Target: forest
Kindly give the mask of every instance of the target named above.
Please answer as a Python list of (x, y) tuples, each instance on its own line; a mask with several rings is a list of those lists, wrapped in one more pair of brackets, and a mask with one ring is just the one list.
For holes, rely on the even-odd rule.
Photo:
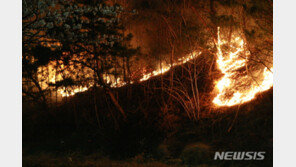
[[(205, 167), (224, 166), (230, 167), (243, 166), (272, 166), (273, 152), (273, 0), (86, 0), (22, 0), (22, 143), (23, 167), (62, 167), (66, 166), (77, 167), (104, 166), (136, 167), (201, 166)], [(216, 151), (262, 151), (266, 152), (264, 160), (242, 161), (213, 160)]]

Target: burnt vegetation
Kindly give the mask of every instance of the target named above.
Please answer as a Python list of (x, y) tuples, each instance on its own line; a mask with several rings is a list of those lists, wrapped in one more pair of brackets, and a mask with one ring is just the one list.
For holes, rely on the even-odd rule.
[[(23, 0), (23, 50), (22, 61), (23, 83), (23, 166), (200, 166), (272, 166), (272, 158), (273, 134), (272, 130), (273, 106), (273, 87), (258, 93), (247, 102), (226, 106), (214, 104), (213, 100), (217, 95), (217, 83), (224, 76), (217, 61), (220, 47), (218, 32), (224, 41), (231, 43), (234, 37), (239, 36), (244, 42), (244, 48), (249, 55), (240, 54), (237, 59), (243, 59), (245, 64), (235, 70), (233, 78), (236, 82), (234, 90), (240, 93), (263, 83), (261, 74), (266, 71), (272, 71), (272, 47), (273, 41), (272, 32), (273, 2), (268, 0), (257, 1), (253, 0), (224, 1), (210, 0), (205, 1), (183, 0), (100, 0), (82, 1), (78, 0), (64, 1), (33, 0), (29, 1)], [(213, 161), (215, 151), (266, 151), (265, 161)], [(223, 44), (222, 48), (224, 56), (237, 50), (232, 45)], [(222, 96), (227, 100), (234, 96), (234, 92), (227, 92)], [(248, 76), (250, 84), (239, 80)]]

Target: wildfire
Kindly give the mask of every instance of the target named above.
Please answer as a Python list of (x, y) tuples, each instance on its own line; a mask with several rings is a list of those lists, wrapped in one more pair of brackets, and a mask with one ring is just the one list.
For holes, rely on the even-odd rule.
[(88, 87), (84, 86), (85, 87), (81, 86), (77, 88), (75, 88), (72, 90), (67, 90), (65, 87), (58, 89), (58, 91), (62, 96), (63, 97), (67, 97), (75, 95), (76, 93), (83, 92), (88, 90)]
[[(239, 35), (233, 35), (230, 41), (222, 39), (220, 36), (220, 30), (218, 26), (217, 53), (217, 58), (216, 62), (219, 69), (224, 76), (218, 80), (215, 85), (215, 90), (216, 96), (212, 102), (217, 106), (231, 106), (247, 102), (255, 98), (258, 93), (270, 89), (273, 85), (273, 76), (272, 72), (273, 68), (269, 68), (265, 67), (252, 73), (248, 72), (248, 60), (250, 56), (250, 52), (246, 48), (244, 41)], [(180, 58), (173, 64), (168, 64), (162, 63), (160, 68), (148, 73), (144, 73), (138, 81), (131, 81), (130, 83), (146, 81), (152, 77), (164, 74), (174, 67), (180, 65), (184, 64), (198, 57), (202, 52), (196, 51), (192, 53)], [(70, 88), (61, 87), (56, 91), (63, 97), (74, 96), (77, 93), (86, 91), (93, 86), (93, 83), (86, 86), (74, 86)], [(109, 84), (110, 87), (116, 88), (124, 86), (127, 84), (122, 77), (116, 77), (111, 74), (104, 74), (103, 78), (106, 84)], [(42, 76), (48, 76), (48, 81), (52, 83), (62, 80), (62, 76), (58, 75), (56, 76), (57, 71), (53, 66), (57, 64), (48, 65), (48, 72), (44, 72), (40, 68), (39, 70), (42, 75), (40, 75), (40, 80), (42, 80)], [(83, 74), (87, 73), (91, 78), (92, 74), (89, 70), (88, 72), (83, 72)], [(48, 87), (48, 84), (43, 84), (43, 87)], [(226, 52), (225, 45), (228, 45)]]
[[(256, 71), (256, 80), (255, 77), (248, 73), (242, 76), (242, 69), (247, 69), (247, 61), (250, 55), (250, 52), (246, 50), (245, 44), (242, 38), (238, 37), (234, 37), (230, 42), (221, 39), (220, 34), (220, 30), (218, 26), (217, 54), (217, 65), (220, 70), (224, 75), (216, 84), (216, 89), (218, 93), (216, 97), (214, 98), (213, 103), (219, 106), (231, 106), (247, 102), (255, 98), (257, 93), (265, 91), (269, 89), (273, 86), (273, 80), (272, 67), (270, 70), (266, 67), (262, 70)], [(228, 43), (232, 51), (223, 53), (221, 47), (221, 46)]]
[(162, 67), (150, 73), (144, 74), (142, 78), (139, 80), (140, 82), (148, 80), (149, 78), (163, 74), (167, 72), (173, 67), (184, 64), (191, 60), (195, 59), (197, 57), (202, 53), (200, 52), (194, 52), (186, 56), (179, 58), (177, 62), (172, 64), (171, 66), (171, 64), (165, 65), (162, 63)]
[[(68, 71), (62, 63), (63, 62), (59, 62), (60, 65), (58, 67), (56, 61), (51, 61), (47, 66), (43, 66), (38, 68), (38, 74), (37, 76), (42, 89), (44, 90), (50, 88), (50, 84), (55, 84), (58, 82), (63, 80), (63, 76), (68, 76), (72, 75), (72, 74), (68, 72)], [(89, 89), (93, 84), (89, 83), (88, 82), (88, 86), (80, 86), (62, 87), (58, 87), (56, 91), (63, 97), (67, 97), (77, 94), (75, 93), (83, 92)], [(81, 74), (77, 71), (80, 71), (76, 68), (75, 68), (77, 73), (76, 76), (79, 73), (80, 76)], [(71, 67), (71, 70), (74, 70), (74, 67)], [(60, 71), (64, 71), (64, 73), (58, 72)], [(89, 73), (89, 71), (84, 72), (87, 73)], [(83, 75), (86, 76), (88, 75)]]
[[(166, 65), (162, 63), (162, 67), (158, 69), (151, 72), (152, 73), (143, 74), (142, 78), (139, 79), (139, 82), (142, 82), (147, 80), (151, 78), (165, 73), (169, 71), (172, 67), (186, 63), (189, 61), (194, 59), (202, 53), (200, 52), (194, 52), (186, 56), (179, 58), (176, 63)], [(65, 87), (61, 88), (58, 89), (58, 91), (62, 96), (63, 97), (67, 97), (75, 95), (77, 93), (84, 92), (88, 90), (92, 85), (91, 83), (89, 86), (81, 86), (70, 89), (66, 89)], [(113, 75), (108, 74), (104, 74), (103, 77), (104, 81), (108, 84), (111, 86), (109, 87), (116, 88), (121, 87), (126, 85), (127, 83), (120, 77), (115, 78)], [(51, 76), (52, 82), (56, 81), (54, 79), (56, 78), (52, 77)], [(133, 84), (134, 82), (132, 81), (129, 83)]]

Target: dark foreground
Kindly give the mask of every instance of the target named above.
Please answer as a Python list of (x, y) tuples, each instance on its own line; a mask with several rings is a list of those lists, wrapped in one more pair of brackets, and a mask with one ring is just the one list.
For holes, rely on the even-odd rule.
[[(125, 120), (110, 106), (106, 106), (106, 101), (99, 99), (99, 115), (94, 111), (92, 101), (87, 93), (78, 96), (45, 111), (41, 108), (23, 105), (23, 167), (62, 167), (67, 166), (76, 167), (106, 166), (143, 167), (190, 166), (228, 166), (261, 166), (265, 167), (272, 166), (273, 134), (272, 136), (273, 113), (272, 90), (262, 94), (255, 100), (246, 104), (229, 108), (221, 108), (210, 111), (202, 107), (204, 113), (198, 121), (189, 120), (181, 109), (164, 110), (161, 103), (157, 103), (159, 95), (155, 92), (145, 104), (140, 97), (141, 91), (132, 94), (133, 99), (119, 97), (121, 103), (128, 112)], [(215, 151), (266, 151), (265, 161), (213, 161)]]

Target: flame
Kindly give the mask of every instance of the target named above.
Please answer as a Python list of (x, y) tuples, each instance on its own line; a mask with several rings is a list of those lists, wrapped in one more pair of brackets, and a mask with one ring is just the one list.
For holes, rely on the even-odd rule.
[(59, 88), (58, 91), (62, 96), (63, 97), (67, 97), (75, 95), (77, 93), (86, 91), (90, 88), (86, 86), (82, 87), (84, 86), (79, 86), (81, 87), (75, 88), (72, 90), (67, 90), (64, 86), (63, 88)]
[[(247, 72), (248, 59), (250, 56), (250, 52), (246, 48), (244, 41), (239, 35), (232, 37), (230, 41), (221, 39), (220, 34), (220, 29), (218, 26), (217, 53), (217, 61), (216, 59), (217, 66), (223, 75), (215, 84), (215, 92), (216, 96), (212, 102), (217, 106), (232, 106), (244, 103), (250, 101), (255, 98), (258, 93), (268, 90), (273, 86), (273, 68), (268, 68), (266, 67), (256, 71), (254, 77)], [(149, 73), (144, 73), (140, 79), (135, 82), (142, 82), (156, 76), (164, 74), (174, 67), (180, 65), (184, 64), (198, 57), (203, 52), (195, 51), (194, 52), (180, 58), (173, 64), (169, 64), (161, 63), (161, 67)], [(69, 88), (62, 87), (57, 90), (62, 97), (67, 97), (75, 95), (77, 93), (87, 91), (94, 83), (90, 83), (86, 86), (76, 86)], [(103, 79), (110, 87), (115, 88), (121, 87), (127, 84), (122, 77), (116, 77), (111, 74), (104, 74)], [(48, 68), (49, 72), (43, 74), (43, 70), (38, 69), (43, 76), (48, 76), (48, 82), (55, 83), (63, 78), (59, 75), (56, 76), (56, 70), (50, 66)], [(230, 51), (224, 51), (223, 45), (228, 45)], [(93, 74), (89, 73), (90, 77)], [(134, 83), (132, 80), (130, 84)], [(43, 84), (47, 87), (49, 85)]]
[(247, 61), (250, 55), (250, 52), (246, 50), (245, 44), (242, 38), (238, 37), (233, 38), (228, 44), (229, 44), (232, 51), (223, 53), (221, 47), (222, 45), (228, 42), (225, 40), (221, 40), (220, 35), (220, 30), (218, 26), (217, 54), (217, 65), (220, 70), (224, 75), (220, 80), (216, 82), (216, 90), (218, 93), (216, 97), (214, 98), (213, 103), (218, 106), (231, 106), (244, 103), (250, 101), (255, 98), (256, 94), (265, 91), (269, 89), (273, 86), (273, 68), (269, 69), (266, 67), (258, 72), (257, 73), (258, 79), (254, 81), (253, 76), (248, 75), (241, 76), (241, 69), (247, 68)]
[(167, 72), (173, 67), (184, 64), (191, 60), (195, 59), (197, 57), (202, 53), (200, 52), (195, 51), (195, 52), (189, 54), (189, 55), (179, 58), (177, 62), (172, 64), (164, 65), (162, 62), (162, 67), (150, 73), (144, 74), (142, 78), (139, 80), (140, 82), (148, 80), (149, 78), (164, 74), (165, 73)]
[[(200, 52), (194, 52), (186, 56), (179, 58), (176, 63), (165, 65), (166, 64), (162, 63), (162, 68), (160, 68), (151, 72), (152, 73), (143, 74), (142, 78), (139, 79), (139, 82), (142, 82), (147, 80), (151, 78), (165, 73), (169, 71), (172, 67), (186, 63), (189, 61), (194, 59), (202, 53)], [(115, 78), (114, 75), (108, 74), (104, 74), (103, 77), (104, 81), (108, 84), (113, 88), (118, 88), (126, 85), (127, 83), (122, 79), (124, 78), (120, 77)], [(81, 86), (70, 89), (66, 89), (65, 87), (61, 88), (58, 89), (58, 91), (62, 96), (63, 97), (67, 97), (75, 95), (77, 93), (84, 92), (88, 90), (91, 86), (94, 86), (91, 84), (88, 85), (90, 86)], [(55, 83), (55, 77), (50, 77), (51, 82)], [(131, 81), (130, 84), (132, 84), (135, 82)]]

